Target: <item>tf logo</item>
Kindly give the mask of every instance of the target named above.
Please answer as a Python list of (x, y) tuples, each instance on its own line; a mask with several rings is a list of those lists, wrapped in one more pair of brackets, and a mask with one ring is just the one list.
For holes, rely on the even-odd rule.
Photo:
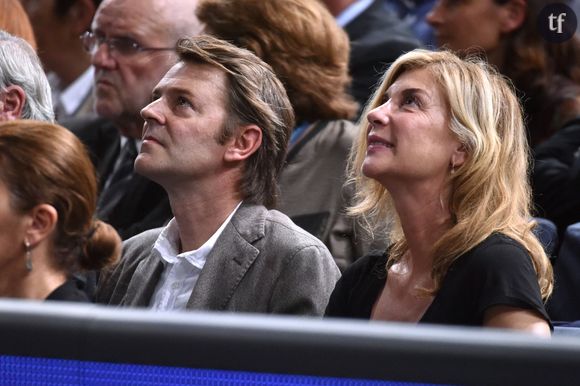
[(548, 42), (557, 43), (561, 43), (570, 39), (576, 33), (577, 23), (577, 18), (573, 10), (565, 4), (561, 3), (554, 3), (544, 7), (538, 16), (537, 23), (538, 29), (541, 34)]

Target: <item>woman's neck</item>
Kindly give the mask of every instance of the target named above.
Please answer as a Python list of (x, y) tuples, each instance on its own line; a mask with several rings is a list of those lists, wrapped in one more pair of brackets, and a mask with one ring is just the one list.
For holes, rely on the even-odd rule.
[(433, 246), (452, 225), (451, 216), (448, 206), (448, 193), (438, 193), (432, 194), (433, 190), (428, 191), (418, 192), (414, 194), (409, 192), (401, 197), (393, 197), (409, 253), (413, 261), (413, 266), (420, 271), (431, 271), (433, 263)]
[(0, 297), (43, 300), (52, 292), (61, 285), (65, 283), (67, 279), (67, 273), (54, 269), (48, 262), (48, 256), (40, 251), (34, 251), (32, 258), (32, 270), (27, 270), (24, 258), (20, 261), (16, 261), (11, 266), (7, 266), (0, 273)]

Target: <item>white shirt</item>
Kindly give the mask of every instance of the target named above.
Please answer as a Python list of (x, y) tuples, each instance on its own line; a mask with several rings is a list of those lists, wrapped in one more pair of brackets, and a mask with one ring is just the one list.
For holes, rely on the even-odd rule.
[(155, 310), (181, 310), (185, 309), (189, 299), (207, 259), (217, 240), (241, 204), (240, 202), (221, 225), (217, 231), (199, 248), (195, 250), (179, 253), (180, 242), (178, 225), (174, 217), (162, 231), (155, 243), (153, 249), (159, 253), (164, 265), (164, 269), (151, 300), (150, 307)]
[(67, 114), (71, 115), (75, 113), (79, 108), (87, 96), (91, 92), (93, 85), (94, 71), (94, 67), (90, 66), (87, 70), (70, 85), (60, 93), (60, 102), (64, 108)]
[(94, 73), (94, 67), (91, 66), (64, 90), (59, 90), (58, 84), (58, 80), (54, 74), (48, 79), (51, 79), (51, 86), (55, 95), (53, 95), (53, 99), (57, 102), (67, 115), (73, 115), (79, 108), (90, 92), (92, 92)]
[(345, 26), (357, 17), (368, 8), (370, 7), (374, 0), (358, 0), (346, 8), (336, 17), (336, 21), (338, 25), (344, 28)]

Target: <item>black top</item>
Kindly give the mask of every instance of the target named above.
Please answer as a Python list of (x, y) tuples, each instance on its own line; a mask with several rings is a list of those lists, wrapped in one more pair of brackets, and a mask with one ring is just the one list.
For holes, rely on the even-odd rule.
[[(504, 235), (493, 234), (484, 241), (457, 259), (450, 267), (441, 284), (441, 287), (419, 323), (429, 323), (474, 326), (482, 326), (484, 313), (488, 308), (497, 305), (502, 305), (535, 310), (549, 322), (549, 318), (545, 310), (532, 261), (528, 253), (519, 243)], [(373, 305), (379, 297), (387, 279), (386, 265), (387, 261), (387, 252), (380, 254), (369, 254), (356, 261), (346, 270), (333, 291), (326, 312), (326, 316), (370, 319)]]
[(83, 302), (90, 302), (90, 301), (86, 293), (79, 288), (79, 284), (77, 280), (73, 278), (71, 278), (64, 283), (53, 291), (48, 296), (45, 300), (49, 300)]

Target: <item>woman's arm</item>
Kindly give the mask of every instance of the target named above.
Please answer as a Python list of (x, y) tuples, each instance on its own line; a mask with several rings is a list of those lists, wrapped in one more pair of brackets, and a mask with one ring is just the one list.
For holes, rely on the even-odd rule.
[(515, 307), (498, 305), (491, 307), (485, 311), (484, 315), (483, 326), (485, 327), (502, 328), (515, 329), (533, 333), (533, 334), (541, 336), (550, 337), (551, 333), (548, 322), (536, 312), (532, 310), (524, 309)]

